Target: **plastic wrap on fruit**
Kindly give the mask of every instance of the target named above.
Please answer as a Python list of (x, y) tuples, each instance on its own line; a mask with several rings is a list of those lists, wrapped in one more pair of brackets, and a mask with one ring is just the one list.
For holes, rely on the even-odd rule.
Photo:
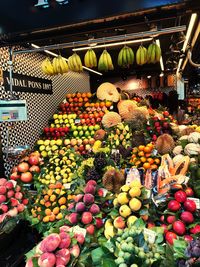
[(134, 168), (130, 168), (129, 171), (127, 168), (126, 173), (127, 173), (126, 180), (126, 184), (128, 185), (135, 180), (137, 180), (141, 182), (140, 175), (140, 173), (137, 168), (133, 167)]

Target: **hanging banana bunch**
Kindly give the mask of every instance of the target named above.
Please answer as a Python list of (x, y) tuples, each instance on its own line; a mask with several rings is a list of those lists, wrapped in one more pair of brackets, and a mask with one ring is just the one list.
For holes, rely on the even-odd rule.
[(54, 71), (53, 66), (49, 58), (48, 57), (42, 62), (41, 67), (41, 69), (44, 74), (49, 75), (54, 75)]
[(106, 48), (102, 53), (99, 59), (98, 66), (98, 70), (101, 71), (105, 71), (105, 72), (109, 70), (113, 70), (114, 68), (112, 61), (112, 59), (110, 55), (107, 51)]
[(161, 50), (159, 46), (154, 42), (150, 44), (147, 51), (147, 61), (148, 63), (152, 63), (154, 64), (160, 61), (161, 54)]
[(55, 74), (62, 74), (68, 72), (69, 68), (68, 69), (68, 65), (65, 59), (60, 55), (57, 57), (53, 58), (53, 62), (52, 62), (54, 73)]
[(136, 63), (139, 65), (143, 65), (147, 63), (147, 49), (142, 45), (141, 44), (136, 53)]
[(68, 58), (68, 61), (69, 69), (75, 72), (80, 72), (84, 69), (83, 68), (80, 56), (76, 53), (73, 54), (73, 55)]
[(132, 49), (132, 48), (129, 47), (125, 45), (120, 51), (118, 55), (118, 65), (123, 68), (127, 68), (134, 63), (134, 53)]
[(91, 68), (97, 67), (97, 58), (95, 53), (94, 50), (90, 49), (86, 52), (86, 53), (84, 57), (84, 63), (86, 67)]

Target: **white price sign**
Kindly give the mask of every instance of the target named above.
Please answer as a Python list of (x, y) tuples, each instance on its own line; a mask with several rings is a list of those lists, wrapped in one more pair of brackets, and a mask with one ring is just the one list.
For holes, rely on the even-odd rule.
[(154, 243), (155, 242), (156, 234), (155, 232), (149, 229), (145, 228), (144, 231), (144, 235), (146, 235), (148, 239), (149, 243)]
[(84, 238), (86, 235), (86, 229), (82, 228), (78, 226), (75, 226), (73, 229), (73, 233), (78, 234), (83, 234)]

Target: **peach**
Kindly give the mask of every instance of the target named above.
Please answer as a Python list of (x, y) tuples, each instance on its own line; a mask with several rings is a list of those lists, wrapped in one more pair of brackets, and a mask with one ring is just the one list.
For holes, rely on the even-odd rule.
[(78, 220), (78, 214), (76, 213), (71, 213), (68, 217), (69, 222), (74, 225), (77, 224)]
[(16, 192), (15, 194), (15, 198), (19, 200), (21, 200), (23, 196), (24, 195), (20, 192)]
[(58, 265), (62, 265), (66, 266), (70, 260), (70, 253), (68, 249), (63, 248), (63, 249), (57, 251), (56, 254), (56, 266)]
[(68, 211), (72, 210), (74, 207), (74, 203), (70, 203), (68, 206)]
[(78, 245), (77, 244), (73, 246), (70, 250), (70, 254), (72, 254), (76, 259), (78, 257), (80, 253), (80, 249)]
[(55, 250), (59, 245), (61, 241), (61, 239), (59, 235), (59, 234), (54, 233), (52, 234), (51, 234), (44, 239), (41, 243), (40, 249), (44, 252), (51, 252)]
[(74, 238), (79, 242), (77, 243), (83, 244), (85, 240), (85, 238), (83, 234), (81, 233), (75, 233)]
[(0, 187), (0, 194), (4, 194), (3, 195), (5, 194), (7, 190), (5, 186), (3, 185), (1, 186)]
[(92, 206), (91, 206), (89, 211), (94, 215), (95, 215), (100, 213), (100, 209), (98, 205), (96, 204), (92, 204)]
[(61, 239), (61, 241), (59, 245), (59, 248), (68, 248), (69, 247), (71, 242), (71, 238), (70, 235), (65, 232), (61, 232), (59, 235)]
[(65, 225), (60, 227), (60, 232), (69, 232), (71, 228), (71, 227)]
[(6, 204), (2, 204), (1, 203), (0, 208), (3, 212), (4, 213), (6, 213), (8, 210), (8, 206)]
[(41, 255), (38, 259), (38, 265), (41, 267), (54, 267), (54, 266), (56, 262), (56, 258), (54, 254), (53, 253), (45, 252), (45, 253)]
[(83, 200), (83, 201), (86, 205), (91, 204), (94, 202), (94, 196), (91, 194), (88, 193), (84, 195)]
[(92, 222), (93, 218), (91, 213), (89, 212), (83, 212), (82, 216), (82, 220), (81, 218), (83, 224), (88, 224)]
[(115, 228), (120, 229), (124, 229), (126, 225), (125, 224), (124, 219), (120, 216), (119, 216), (116, 218), (115, 219), (113, 224)]
[(14, 192), (13, 190), (8, 190), (7, 195), (8, 199), (9, 198), (13, 197), (15, 193)]
[(93, 235), (95, 230), (95, 226), (92, 224), (91, 224), (87, 226), (86, 229), (87, 233), (91, 235)]
[(77, 203), (75, 208), (76, 212), (81, 212), (85, 211), (86, 208), (84, 203), (83, 202), (79, 202)]
[(5, 185), (7, 181), (5, 178), (0, 178), (0, 186)]
[(96, 186), (97, 184), (95, 180), (89, 180), (86, 185), (87, 187), (87, 185), (91, 185)]
[(0, 204), (6, 201), (6, 199), (5, 195), (0, 195)]
[(83, 196), (83, 194), (79, 194), (77, 195), (76, 195), (74, 200), (76, 201), (74, 202), (80, 202), (78, 201), (82, 200)]
[(17, 207), (18, 212), (23, 212), (25, 208), (24, 204), (18, 204)]
[(87, 184), (85, 188), (84, 189), (84, 193), (87, 194), (85, 193), (89, 193), (93, 195), (94, 195), (96, 190), (96, 187), (91, 184)]
[(12, 182), (11, 181), (7, 181), (5, 185), (7, 189), (12, 189), (14, 186)]
[(20, 203), (19, 202), (17, 199), (13, 198), (9, 199), (11, 200), (11, 206), (15, 207), (16, 206)]

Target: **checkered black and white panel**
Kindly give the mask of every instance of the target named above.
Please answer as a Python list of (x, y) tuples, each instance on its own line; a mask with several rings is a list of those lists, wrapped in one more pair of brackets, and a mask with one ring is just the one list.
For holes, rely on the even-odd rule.
[[(48, 121), (56, 111), (58, 106), (64, 99), (66, 94), (78, 91), (81, 92), (86, 92), (90, 91), (89, 75), (87, 72), (79, 73), (70, 72), (63, 75), (58, 75), (51, 77), (53, 86), (53, 95), (43, 94), (39, 94), (23, 92), (14, 92), (14, 94), (19, 96), (19, 98), (27, 101), (28, 109), (28, 121), (24, 122), (4, 123), (0, 123), (1, 138), (3, 151), (6, 151), (7, 143), (7, 132), (9, 127), (9, 147), (29, 144), (32, 148), (37, 140), (38, 140), (42, 129), (46, 126)], [(13, 72), (26, 75), (42, 78), (51, 79), (43, 73), (40, 68), (42, 60), (44, 60), (45, 56), (41, 54), (32, 53), (28, 54), (17, 54), (14, 60), (14, 67)], [(3, 71), (8, 70), (8, 59), (9, 57), (7, 48), (1, 48), (0, 51), (1, 56), (0, 59), (0, 67), (2, 67)], [(5, 154), (4, 156), (6, 175), (8, 177), (12, 167), (18, 162), (14, 161), (8, 161)], [(0, 99), (9, 99), (9, 93), (5, 91), (3, 85), (0, 88)]]

